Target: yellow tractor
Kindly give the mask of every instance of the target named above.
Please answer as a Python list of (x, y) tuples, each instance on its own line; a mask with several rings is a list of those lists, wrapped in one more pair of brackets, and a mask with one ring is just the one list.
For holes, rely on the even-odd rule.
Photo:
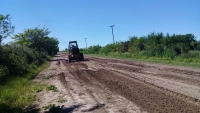
[(84, 61), (84, 57), (83, 53), (80, 53), (78, 46), (77, 41), (71, 41), (69, 42), (68, 51), (68, 62), (69, 64), (72, 60), (83, 61)]

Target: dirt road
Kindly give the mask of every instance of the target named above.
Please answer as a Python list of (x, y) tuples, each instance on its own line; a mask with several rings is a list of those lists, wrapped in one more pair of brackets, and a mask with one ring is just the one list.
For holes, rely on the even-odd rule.
[(67, 63), (65, 60), (67, 55), (63, 53), (59, 53), (52, 61), (51, 66), (55, 71), (44, 71), (37, 76), (38, 81), (43, 76), (49, 75), (53, 75), (48, 83), (49, 84), (53, 84), (58, 87), (59, 92), (58, 94), (54, 93), (49, 94), (41, 93), (38, 97), (40, 101), (36, 102), (40, 107), (44, 106), (48, 104), (49, 100), (53, 103), (61, 105), (59, 102), (53, 101), (53, 98), (61, 97), (67, 100), (61, 104), (65, 105), (65, 109), (61, 112), (74, 113), (144, 113), (148, 112), (153, 113), (159, 113), (163, 112), (167, 113), (196, 113), (200, 112), (200, 69), (195, 69), (183, 67), (155, 64), (133, 61), (100, 58), (96, 57), (91, 57), (87, 56), (88, 61), (77, 62)]

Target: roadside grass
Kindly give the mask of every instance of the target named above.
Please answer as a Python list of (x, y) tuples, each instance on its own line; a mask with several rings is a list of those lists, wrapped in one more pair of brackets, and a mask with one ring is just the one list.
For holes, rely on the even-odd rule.
[(135, 55), (127, 55), (129, 56), (123, 55), (115, 55), (117, 56), (113, 55), (107, 55), (107, 56), (103, 54), (85, 54), (89, 56), (94, 56), (108, 58), (115, 58), (125, 60), (132, 60), (146, 62), (154, 63), (165, 64), (174, 65), (183, 66), (187, 67), (200, 68), (200, 59), (198, 58), (187, 58), (177, 57), (173, 59), (166, 57), (150, 57)]
[(55, 72), (56, 68), (51, 68), (48, 70), (54, 70)]
[(57, 87), (53, 85), (50, 85), (45, 88), (48, 90), (52, 90), (54, 92), (58, 92), (58, 91)]
[(62, 103), (66, 102), (67, 100), (62, 97), (59, 97), (57, 101), (57, 102)]
[(43, 79), (50, 79), (50, 76), (43, 76)]
[(195, 97), (194, 97), (191, 99), (195, 102), (197, 102), (199, 100)]
[(35, 92), (39, 92), (43, 91), (43, 90), (46, 85), (33, 82), (32, 83), (36, 85), (33, 85), (34, 87), (32, 91)]
[(31, 79), (35, 77), (39, 72), (46, 68), (50, 66), (50, 64), (51, 63), (47, 62), (45, 63), (39, 67), (31, 67), (31, 68), (28, 74), (25, 75), (27, 76), (18, 76), (10, 78), (9, 78), (6, 83), (0, 84), (0, 113), (22, 113), (24, 108), (25, 107), (29, 105), (35, 100), (35, 96), (33, 95), (37, 92), (41, 92), (44, 87), (44, 85), (31, 81)]

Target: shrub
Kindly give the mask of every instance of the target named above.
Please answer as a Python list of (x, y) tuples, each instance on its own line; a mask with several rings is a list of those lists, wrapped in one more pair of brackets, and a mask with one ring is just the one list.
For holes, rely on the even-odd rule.
[(181, 57), (184, 58), (200, 58), (200, 51), (189, 51), (189, 53), (185, 54), (181, 54)]
[(101, 46), (97, 45), (93, 46), (88, 47), (88, 49), (84, 51), (86, 52), (84, 53), (91, 54), (98, 54), (101, 48)]
[(175, 51), (171, 50), (173, 49), (168, 49), (168, 48), (164, 50), (163, 56), (169, 58), (174, 59), (176, 55)]
[(48, 90), (52, 90), (54, 92), (58, 92), (58, 90), (56, 86), (52, 85), (48, 86), (45, 88)]
[(25, 53), (24, 55), (22, 48), (21, 50), (21, 47), (20, 47), (16, 45), (17, 46), (13, 45), (15, 46), (5, 45), (7, 46), (3, 46), (2, 50), (2, 54), (0, 59), (1, 63), (1, 65), (6, 66), (9, 71), (9, 73), (14, 75), (15, 74), (22, 74), (22, 73), (26, 72), (28, 66), (28, 62), (27, 64)]
[(150, 57), (155, 56), (155, 52), (152, 50), (146, 50), (142, 51), (139, 53), (140, 55)]
[(129, 57), (127, 58), (132, 57), (132, 54), (127, 52), (126, 52), (122, 54), (124, 55), (122, 56)]
[(9, 73), (8, 69), (4, 66), (0, 65), (0, 80), (2, 78)]
[(9, 44), (1, 46), (0, 47), (0, 77), (1, 79), (5, 78), (9, 78), (7, 77), (10, 76), (23, 75), (29, 71), (30, 66), (34, 66), (32, 65), (38, 66), (42, 64), (47, 58), (47, 54), (43, 52), (39, 52), (33, 49), (29, 48), (28, 47), (17, 44)]

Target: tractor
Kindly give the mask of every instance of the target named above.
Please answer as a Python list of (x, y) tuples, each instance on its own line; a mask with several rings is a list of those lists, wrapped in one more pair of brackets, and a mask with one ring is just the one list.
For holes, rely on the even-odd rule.
[(84, 61), (84, 57), (82, 52), (81, 54), (78, 47), (77, 41), (71, 41), (69, 42), (68, 51), (68, 62), (69, 64), (72, 60), (83, 61)]

